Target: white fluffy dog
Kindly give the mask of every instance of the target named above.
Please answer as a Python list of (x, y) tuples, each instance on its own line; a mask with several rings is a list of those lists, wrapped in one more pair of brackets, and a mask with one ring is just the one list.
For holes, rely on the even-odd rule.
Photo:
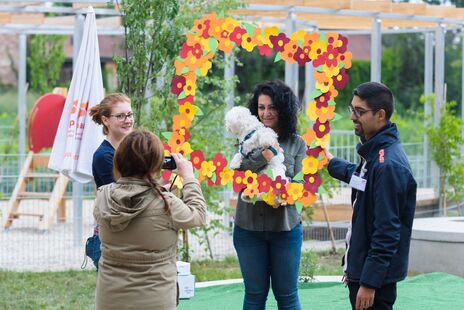
[(278, 153), (269, 161), (269, 166), (273, 174), (273, 178), (279, 175), (285, 179), (285, 174), (286, 168), (283, 163), (284, 159), (284, 156), (278, 143), (278, 135), (270, 128), (266, 127), (259, 121), (257, 117), (251, 114), (250, 110), (244, 107), (234, 107), (226, 113), (225, 120), (225, 127), (227, 131), (238, 139), (239, 143), (239, 152), (235, 154), (230, 164), (230, 169), (236, 169), (240, 167), (243, 158), (248, 156), (253, 150), (258, 149), (262, 150), (271, 147)]

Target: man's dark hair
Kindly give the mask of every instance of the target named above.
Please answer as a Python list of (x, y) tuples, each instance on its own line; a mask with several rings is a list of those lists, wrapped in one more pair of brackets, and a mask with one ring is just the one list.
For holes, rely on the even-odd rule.
[(353, 95), (357, 96), (366, 102), (369, 107), (376, 112), (381, 109), (385, 110), (387, 120), (389, 120), (394, 110), (394, 99), (393, 95), (391, 91), (388, 87), (383, 84), (376, 82), (368, 82), (358, 85), (353, 91)]
[(253, 115), (258, 116), (258, 99), (260, 95), (266, 95), (270, 97), (274, 105), (278, 112), (279, 139), (286, 140), (296, 134), (297, 130), (297, 119), (300, 108), (300, 102), (290, 87), (283, 82), (278, 80), (274, 81), (268, 81), (258, 85), (254, 89), (252, 98), (249, 100), (248, 107)]

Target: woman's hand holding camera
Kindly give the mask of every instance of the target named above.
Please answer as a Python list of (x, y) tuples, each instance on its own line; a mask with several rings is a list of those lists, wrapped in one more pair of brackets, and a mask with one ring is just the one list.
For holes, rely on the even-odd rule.
[(176, 153), (171, 153), (171, 155), (175, 161), (177, 167), (173, 172), (177, 174), (184, 179), (189, 178), (194, 178), (193, 166), (191, 162), (185, 158), (182, 154)]

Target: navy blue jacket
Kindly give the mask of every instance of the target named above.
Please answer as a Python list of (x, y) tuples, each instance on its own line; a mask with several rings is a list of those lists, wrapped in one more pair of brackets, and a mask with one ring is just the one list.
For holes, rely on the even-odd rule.
[(367, 171), (365, 175), (367, 179), (366, 187), (364, 192), (353, 189), (351, 199), (354, 208), (352, 218), (352, 229), (347, 261), (347, 275), (349, 280), (371, 288), (379, 288), (386, 284), (403, 280), (407, 274), (409, 249), (416, 202), (416, 193), (417, 185), (412, 175), (409, 163), (399, 139), (399, 135), (396, 125), (390, 122), (369, 140), (364, 140), (357, 146), (357, 150), (362, 159), (360, 164), (356, 165), (342, 159), (334, 158), (329, 163), (328, 170), (331, 176), (349, 184), (352, 175), (355, 171), (360, 172), (363, 161), (367, 161), (366, 166)]
[(99, 147), (95, 152), (93, 156), (92, 169), (93, 176), (97, 187), (98, 188), (103, 185), (105, 185), (114, 182), (113, 171), (113, 159), (115, 150), (111, 144), (106, 140), (104, 140)]

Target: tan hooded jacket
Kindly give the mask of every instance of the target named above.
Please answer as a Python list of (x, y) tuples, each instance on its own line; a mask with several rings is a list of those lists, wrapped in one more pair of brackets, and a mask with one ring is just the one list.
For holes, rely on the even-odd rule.
[(196, 179), (184, 179), (184, 185), (182, 190), (183, 201), (178, 198), (171, 193), (163, 193), (169, 207), (169, 211), (165, 210), (164, 201), (153, 189), (147, 181), (136, 178), (120, 178), (117, 182), (100, 187), (98, 190), (94, 208), (94, 216), (99, 226), (102, 253), (99, 265), (96, 293), (96, 309), (176, 309), (176, 255), (178, 235), (178, 230), (204, 225), (206, 221), (206, 203), (203, 197), (199, 183)]

